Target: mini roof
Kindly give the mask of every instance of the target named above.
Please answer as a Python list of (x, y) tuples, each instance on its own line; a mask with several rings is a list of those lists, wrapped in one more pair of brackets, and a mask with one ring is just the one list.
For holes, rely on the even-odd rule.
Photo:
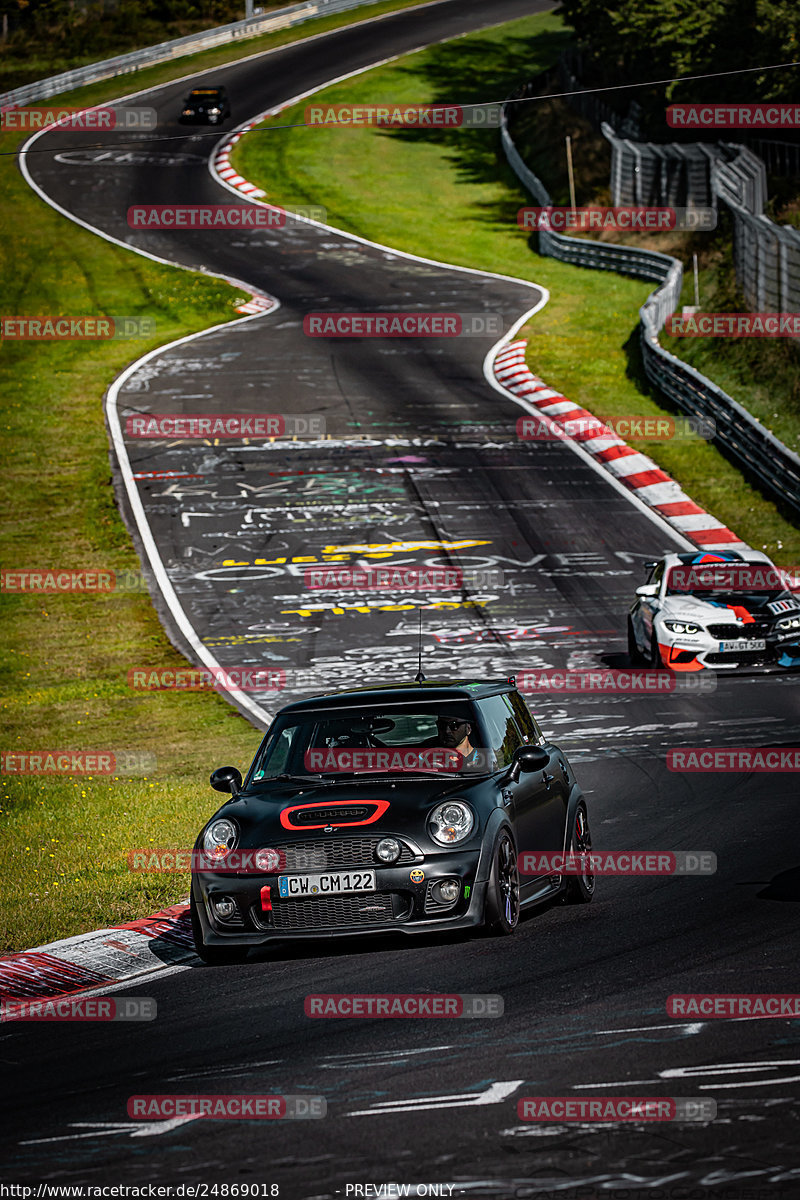
[(465, 680), (434, 681), (373, 685), (326, 694), (293, 703), (281, 710), (281, 714), (309, 710), (339, 708), (362, 708), (366, 705), (393, 703), (404, 703), (409, 701), (449, 701), (477, 699), (514, 690), (515, 684), (511, 678), (501, 680), (487, 681)]

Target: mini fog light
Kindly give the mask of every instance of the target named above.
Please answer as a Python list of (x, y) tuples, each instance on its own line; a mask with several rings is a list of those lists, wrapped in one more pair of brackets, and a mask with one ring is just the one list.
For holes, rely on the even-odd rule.
[(391, 838), (383, 838), (377, 845), (375, 849), (375, 854), (378, 859), (385, 863), (394, 863), (399, 859), (401, 852), (401, 846), (397, 839)]
[(229, 919), (235, 914), (236, 908), (235, 901), (230, 897), (224, 896), (213, 900), (215, 915), (221, 919)]
[(432, 890), (437, 901), (449, 904), (457, 900), (461, 890), (460, 882), (453, 879), (447, 879), (437, 882), (434, 886)]

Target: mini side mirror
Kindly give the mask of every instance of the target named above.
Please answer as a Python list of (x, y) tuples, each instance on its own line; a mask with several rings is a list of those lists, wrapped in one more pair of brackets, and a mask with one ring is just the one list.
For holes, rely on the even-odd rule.
[(514, 752), (511, 763), (504, 781), (518, 782), (521, 772), (529, 773), (538, 770), (544, 770), (548, 764), (550, 756), (547, 750), (541, 746), (519, 746)]
[(236, 796), (242, 786), (242, 776), (238, 768), (227, 766), (216, 769), (210, 777), (210, 784), (215, 790)]

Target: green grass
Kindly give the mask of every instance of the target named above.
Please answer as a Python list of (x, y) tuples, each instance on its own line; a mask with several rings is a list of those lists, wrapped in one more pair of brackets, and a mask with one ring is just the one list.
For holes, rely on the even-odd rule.
[[(125, 864), (128, 849), (150, 844), (190, 846), (202, 821), (218, 806), (206, 776), (224, 761), (244, 765), (258, 741), (258, 733), (216, 694), (135, 693), (127, 687), (127, 669), (141, 665), (181, 666), (185, 662), (167, 642), (147, 594), (28, 595), (0, 596), (4, 631), (0, 662), (4, 716), (3, 750), (137, 750), (155, 753), (158, 765), (149, 779), (1, 777), (3, 890), (0, 953), (148, 913), (186, 894), (187, 876), (130, 875)], [(146, 314), (156, 319), (156, 336), (149, 341), (56, 344), (4, 341), (0, 355), (0, 387), (3, 397), (4, 466), (0, 494), (5, 516), (0, 552), (4, 569), (54, 568), (135, 570), (140, 566), (114, 503), (102, 406), (104, 388), (127, 363), (154, 345), (232, 317), (242, 294), (220, 281), (156, 265), (74, 227), (40, 202), (7, 164), (3, 182), (15, 215), (16, 236), (4, 238), (0, 247), (5, 313)]]
[[(127, 868), (128, 851), (145, 846), (191, 848), (198, 829), (222, 800), (207, 785), (211, 769), (225, 763), (246, 767), (261, 735), (216, 693), (132, 692), (126, 684), (130, 666), (182, 667), (186, 662), (168, 642), (147, 594), (0, 595), (4, 635), (0, 655), (4, 751), (69, 750), (134, 750), (155, 753), (157, 765), (148, 778), (0, 776), (0, 834), (3, 898), (0, 908), (0, 955), (141, 916), (186, 897), (189, 875), (133, 874)], [(123, 368), (151, 348), (235, 317), (235, 306), (248, 297), (220, 280), (160, 265), (108, 243), (60, 217), (26, 186), (12, 155), (0, 158), (0, 192), (7, 218), (0, 251), (3, 314), (74, 314), (148, 316), (157, 322), (153, 338), (132, 342), (0, 343), (0, 383), (4, 470), (0, 482), (4, 519), (0, 543), (0, 564), (5, 569), (50, 568), (136, 570), (140, 566), (114, 501), (102, 404), (103, 391)], [(403, 4), (393, 3), (313, 22), (293, 30), (83, 89), (68, 98), (71, 103), (97, 102), (186, 73), (201, 64), (219, 63)], [(0, 151), (14, 151), (21, 138), (11, 133), (0, 134)]]
[[(361, 128), (295, 128), (271, 137), (267, 132), (247, 136), (237, 145), (233, 162), (244, 176), (263, 187), (273, 203), (324, 205), (331, 225), (367, 238), (437, 260), (504, 273), (540, 283), (550, 290), (551, 300), (520, 333), (528, 339), (527, 361), (535, 373), (601, 418), (664, 415), (666, 403), (652, 393), (644, 377), (638, 345), (638, 310), (652, 286), (610, 273), (577, 268), (535, 255), (532, 238), (516, 226), (516, 210), (530, 200), (504, 161), (497, 133), (468, 130), (431, 131)], [(544, 13), (427, 49), (316, 93), (314, 103), (344, 103), (473, 101), (502, 98), (514, 88), (522, 75), (529, 76), (553, 63), (568, 40), (558, 18)], [(766, 549), (780, 564), (793, 565), (800, 561), (800, 532), (712, 446), (696, 438), (667, 442), (630, 441), (680, 481), (689, 494), (753, 546)], [(303, 120), (304, 103), (279, 114), (281, 125)]]

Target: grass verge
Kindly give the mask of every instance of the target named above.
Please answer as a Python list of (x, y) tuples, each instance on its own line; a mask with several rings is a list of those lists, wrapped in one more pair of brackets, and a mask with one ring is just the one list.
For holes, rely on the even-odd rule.
[[(261, 735), (220, 697), (212, 693), (133, 693), (126, 684), (131, 666), (180, 667), (186, 663), (167, 641), (147, 594), (0, 594), (4, 636), (0, 654), (4, 753), (50, 750), (140, 751), (157, 756), (150, 777), (0, 775), (0, 816), (3, 901), (0, 911), (0, 955), (106, 925), (125, 922), (181, 899), (188, 892), (188, 875), (133, 875), (126, 866), (129, 849), (143, 847), (190, 847), (201, 824), (219, 804), (206, 779), (215, 765), (247, 765)], [(5, 518), (0, 539), (2, 568), (136, 571), (139, 565), (114, 501), (102, 407), (104, 389), (127, 364), (155, 346), (230, 319), (246, 296), (221, 281), (160, 265), (108, 243), (60, 217), (27, 187), (13, 157), (21, 137), (0, 132), (0, 190), (9, 220), (0, 247), (0, 275), (5, 315), (77, 314), (147, 316), (156, 320), (155, 337), (137, 342), (0, 343), (4, 467), (0, 489)], [(396, 2), (381, 4), (142, 72), (133, 79), (113, 79), (69, 95), (70, 103), (100, 102), (208, 66), (406, 5)]]
[[(283, 137), (247, 136), (237, 146), (233, 161), (242, 175), (264, 187), (273, 203), (325, 205), (331, 225), (367, 238), (434, 259), (505, 273), (540, 283), (551, 291), (551, 301), (520, 333), (528, 339), (528, 363), (538, 375), (601, 418), (663, 415), (667, 408), (648, 386), (639, 356), (637, 314), (652, 285), (612, 274), (573, 267), (533, 254), (532, 239), (516, 225), (517, 209), (529, 200), (505, 162), (496, 132), (462, 129), (434, 131), (334, 127), (285, 129)], [(569, 39), (557, 17), (543, 13), (427, 49), (316, 93), (315, 103), (473, 102), (504, 97), (521, 81), (552, 64)], [(712, 446), (695, 437), (668, 442), (630, 441), (676, 478), (690, 495), (755, 547), (766, 549), (780, 564), (793, 565), (800, 561), (800, 532)], [(304, 103), (280, 113), (281, 125), (301, 120)]]

